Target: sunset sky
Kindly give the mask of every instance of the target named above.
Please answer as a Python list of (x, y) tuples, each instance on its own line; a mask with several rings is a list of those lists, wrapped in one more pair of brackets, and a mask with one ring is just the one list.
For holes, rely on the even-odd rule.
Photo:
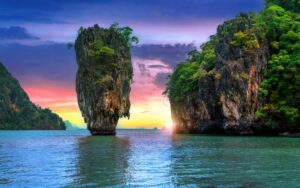
[(145, 128), (162, 127), (172, 124), (168, 99), (162, 95), (167, 77), (172, 71), (176, 64), (185, 59), (187, 52), (195, 48), (207, 40), (209, 36), (215, 33), (218, 25), (233, 17), (242, 11), (259, 11), (264, 7), (263, 0), (126, 0), (88, 0), (84, 1), (76, 0), (26, 1), (8, 0), (4, 1), (0, 0), (0, 60), (19, 81), (33, 102), (45, 108), (49, 108), (61, 116), (64, 120), (68, 120), (75, 124), (83, 127), (85, 126), (78, 107), (75, 89), (75, 80), (77, 67), (74, 50), (67, 50), (66, 43), (75, 41), (78, 28), (82, 26), (87, 27), (96, 24), (104, 28), (115, 22), (119, 22), (121, 26), (129, 26), (134, 29), (135, 35), (139, 37), (140, 43), (132, 49), (132, 56), (134, 71), (134, 80), (131, 93), (131, 120), (121, 119), (118, 126), (122, 128)]

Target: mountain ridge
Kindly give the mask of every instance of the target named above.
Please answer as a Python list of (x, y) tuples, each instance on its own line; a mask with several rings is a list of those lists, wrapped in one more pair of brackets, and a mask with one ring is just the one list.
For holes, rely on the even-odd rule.
[(43, 109), (31, 102), (28, 96), (19, 83), (6, 68), (0, 61), (0, 130), (65, 130), (65, 125), (60, 117), (56, 114), (52, 113), (50, 109)]

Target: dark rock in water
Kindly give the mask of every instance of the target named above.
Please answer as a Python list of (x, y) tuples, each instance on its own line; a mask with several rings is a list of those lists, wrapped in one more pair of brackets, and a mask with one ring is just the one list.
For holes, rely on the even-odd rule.
[(125, 37), (114, 28), (103, 29), (97, 25), (86, 29), (81, 29), (76, 41), (75, 46), (78, 68), (76, 80), (76, 84), (78, 103), (83, 116), (88, 128), (93, 135), (114, 135), (117, 123), (120, 117), (130, 117), (130, 111), (129, 113), (130, 106), (129, 95), (131, 90), (130, 85), (132, 81), (132, 69), (130, 47)]
[(21, 87), (18, 81), (14, 78), (0, 62), (0, 129), (3, 130), (65, 130), (66, 128), (64, 123), (61, 118), (57, 115), (53, 113), (48, 109), (43, 109), (33, 104), (30, 100), (28, 96), (25, 92)]

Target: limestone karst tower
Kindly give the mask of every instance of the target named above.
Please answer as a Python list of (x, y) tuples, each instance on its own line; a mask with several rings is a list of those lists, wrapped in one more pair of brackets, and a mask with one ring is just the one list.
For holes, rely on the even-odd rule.
[(116, 24), (108, 28), (101, 28), (97, 25), (86, 29), (80, 28), (75, 44), (76, 57), (78, 66), (78, 69), (76, 79), (76, 87), (78, 102), (81, 111), (88, 128), (93, 135), (114, 135), (117, 124), (120, 117), (130, 117), (130, 106), (129, 95), (131, 90), (130, 86), (132, 79), (132, 74), (133, 70), (131, 62), (130, 43), (133, 40), (138, 40), (134, 37), (131, 37), (131, 31), (130, 27), (118, 28)]

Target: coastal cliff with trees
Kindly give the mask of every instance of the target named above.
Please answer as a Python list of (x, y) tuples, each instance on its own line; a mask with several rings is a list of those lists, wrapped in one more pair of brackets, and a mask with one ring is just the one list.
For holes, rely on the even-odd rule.
[(133, 30), (129, 27), (121, 27), (117, 24), (113, 24), (108, 28), (102, 28), (97, 25), (87, 28), (80, 28), (75, 44), (76, 57), (78, 66), (78, 69), (76, 79), (76, 87), (78, 102), (81, 111), (88, 128), (93, 135), (112, 135), (116, 134), (115, 130), (120, 117), (130, 117), (130, 103), (129, 96), (131, 88), (130, 85), (132, 81), (133, 72), (130, 49), (131, 45), (138, 42), (138, 38), (132, 35)]
[(215, 133), (245, 135), (267, 135), (294, 134), (300, 132), (299, 114), (300, 98), (300, 5), (298, 0), (287, 1), (279, 0), (267, 0), (265, 9), (258, 13), (242, 13), (235, 18), (225, 22), (217, 28), (217, 33), (210, 37), (209, 41), (201, 45), (201, 51), (193, 50), (188, 55), (188, 59), (177, 66), (168, 81), (165, 94), (169, 97), (175, 132), (180, 133)]
[(60, 117), (56, 114), (52, 113), (50, 109), (42, 109), (41, 107), (37, 106), (31, 102), (28, 96), (25, 92), (21, 87), (18, 81), (14, 78), (12, 76), (4, 66), (4, 65), (0, 63), (0, 130), (65, 130), (66, 128), (64, 123)]

